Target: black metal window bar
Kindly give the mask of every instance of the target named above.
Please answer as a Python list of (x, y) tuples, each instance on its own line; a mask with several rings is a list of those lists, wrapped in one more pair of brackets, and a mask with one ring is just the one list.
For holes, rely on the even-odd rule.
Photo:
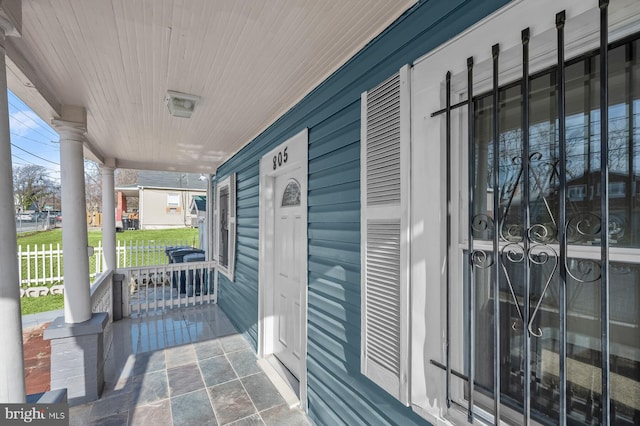
[[(640, 424), (640, 401), (630, 401), (620, 394), (640, 387), (640, 361), (637, 332), (640, 322), (636, 299), (640, 299), (640, 268), (610, 261), (610, 243), (640, 248), (638, 233), (640, 226), (640, 187), (638, 180), (640, 135), (634, 135), (640, 121), (634, 119), (634, 110), (640, 103), (634, 85), (636, 35), (611, 47), (608, 40), (608, 1), (600, 0), (600, 49), (569, 62), (565, 61), (564, 12), (556, 14), (557, 66), (532, 76), (529, 72), (529, 28), (522, 31), (522, 80), (507, 87), (498, 86), (500, 45), (492, 45), (493, 85), (491, 92), (476, 97), (473, 92), (473, 58), (467, 58), (467, 100), (451, 105), (451, 72), (446, 75), (446, 107), (431, 116), (446, 115), (447, 192), (447, 247), (451, 256), (451, 111), (467, 105), (469, 167), (468, 190), (468, 225), (465, 358), (465, 375), (450, 368), (450, 298), (449, 265), (447, 261), (445, 363), (430, 362), (446, 371), (447, 406), (451, 406), (450, 381), (453, 376), (466, 380), (468, 422), (478, 416), (476, 392), (493, 398), (493, 422), (498, 425), (503, 407), (522, 414), (522, 425), (535, 421), (550, 424)], [(626, 154), (628, 174), (610, 182), (609, 58), (613, 47), (624, 50), (626, 87), (615, 94), (618, 98), (626, 91), (628, 150)], [(568, 143), (566, 86), (568, 65), (571, 72), (582, 66), (584, 71), (584, 109), (586, 140), (583, 178), (568, 175), (568, 165), (575, 156), (575, 128)], [(617, 328), (630, 324), (633, 356), (611, 355), (611, 273), (626, 285), (617, 284), (615, 299), (632, 298), (630, 312), (616, 313)], [(568, 328), (570, 307), (591, 302), (599, 324), (599, 348), (586, 336), (568, 338)], [(531, 101), (541, 89), (538, 80), (547, 81), (549, 135), (541, 137), (533, 134), (540, 119), (540, 107), (532, 111)], [(611, 214), (610, 191), (612, 183), (625, 188), (624, 206), (613, 206), (626, 211), (625, 227)], [(570, 250), (571, 245), (600, 245), (599, 258), (582, 259)], [(478, 370), (476, 353), (485, 353), (492, 349), (492, 365)], [(520, 129), (501, 127), (511, 115), (520, 114)], [(477, 285), (484, 283), (484, 293), (490, 294), (484, 306), (478, 306)], [(617, 395), (612, 399), (611, 363), (616, 364)], [(484, 133), (489, 140), (482, 162), (478, 135)], [(478, 328), (479, 316), (494, 325), (490, 331)], [(506, 163), (509, 142), (520, 150)], [(474, 238), (490, 243), (491, 249), (477, 248)], [(591, 374), (592, 387), (584, 390), (584, 374)], [(553, 374), (545, 374), (541, 365), (548, 363)], [(539, 140), (546, 138), (549, 147), (541, 149)], [(548, 307), (545, 299), (554, 299), (555, 309)], [(597, 91), (599, 103), (592, 104), (593, 92)], [(588, 199), (592, 200), (589, 209), (580, 207)], [(576, 112), (576, 101), (572, 98), (570, 111)], [(599, 61), (597, 84), (592, 80)], [(630, 294), (616, 294), (626, 288)], [(487, 187), (486, 195), (477, 190)]]

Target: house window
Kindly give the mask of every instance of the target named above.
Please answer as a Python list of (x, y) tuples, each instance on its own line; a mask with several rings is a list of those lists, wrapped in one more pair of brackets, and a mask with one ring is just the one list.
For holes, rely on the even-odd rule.
[(172, 214), (181, 212), (180, 199), (180, 195), (178, 194), (167, 194), (167, 205), (165, 210), (167, 214)]
[(236, 175), (233, 174), (218, 183), (216, 192), (217, 192), (216, 214), (217, 222), (217, 265), (220, 272), (233, 281), (234, 277), (235, 257), (236, 223)]
[[(640, 3), (632, 2), (575, 2), (567, 0), (514, 1), (414, 63), (412, 75), (412, 194), (411, 227), (412, 282), (411, 401), (417, 412), (435, 424), (443, 413), (452, 423), (563, 424), (603, 423), (631, 425), (640, 420), (637, 402), (625, 389), (640, 386), (640, 259), (640, 211), (634, 188), (640, 174), (640, 109), (639, 44), (632, 32), (639, 31)], [(603, 199), (594, 192), (602, 179), (600, 161), (607, 156), (608, 183), (625, 182), (625, 197)], [(596, 48), (601, 44), (608, 55), (607, 85), (600, 82), (601, 62)], [(575, 200), (582, 190), (570, 194), (569, 187), (585, 185), (586, 197)], [(608, 87), (608, 105), (601, 106), (601, 87)], [(608, 127), (606, 140), (601, 140), (601, 132)], [(609, 34), (610, 45), (600, 34)]]
[(179, 207), (180, 205), (180, 196), (177, 194), (168, 194), (167, 197), (167, 206), (170, 207)]
[(586, 185), (572, 185), (574, 186), (569, 186), (568, 190), (568, 194), (569, 200), (574, 201), (582, 201), (585, 199), (586, 195)]
[[(474, 97), (473, 150), (470, 156), (472, 198), (470, 228), (473, 240), (472, 258), (467, 260), (473, 270), (465, 279), (466, 293), (473, 289), (471, 322), (473, 329), (474, 392), (477, 405), (492, 412), (496, 378), (500, 388), (500, 400), (505, 411), (522, 412), (527, 397), (533, 419), (545, 424), (559, 423), (559, 384), (561, 367), (567, 371), (566, 416), (568, 423), (602, 422), (602, 340), (609, 339), (611, 424), (637, 424), (640, 418), (640, 399), (628, 392), (629, 387), (640, 389), (640, 261), (640, 208), (632, 194), (624, 192), (640, 175), (639, 109), (640, 105), (640, 44), (636, 36), (610, 46), (608, 83), (609, 91), (608, 120), (609, 162), (608, 223), (602, 224), (600, 128), (599, 57), (597, 50), (565, 63), (566, 125), (565, 162), (561, 164), (558, 119), (557, 67), (553, 67), (529, 76), (528, 129), (522, 130), (524, 110), (521, 80), (498, 88), (498, 140), (494, 140), (495, 104), (493, 91)], [(608, 335), (602, 332), (602, 286), (606, 278), (609, 284), (608, 304), (610, 312)], [(603, 225), (611, 247), (605, 277), (600, 248)], [(560, 222), (562, 189), (566, 189), (565, 223)], [(561, 304), (561, 272), (566, 276), (566, 304)], [(494, 362), (495, 335), (499, 332), (499, 363)], [(566, 258), (561, 262), (561, 235), (566, 235)], [(563, 337), (568, 347), (562, 367), (560, 345)], [(596, 196), (587, 198), (587, 188), (596, 187)], [(566, 333), (560, 326), (561, 315), (566, 315)], [(530, 390), (525, 392), (524, 377), (529, 378)], [(565, 188), (561, 188), (561, 175), (566, 176)], [(528, 132), (528, 153), (523, 133)], [(488, 195), (491, 189), (498, 201)]]
[(625, 185), (626, 187), (625, 182), (619, 182), (610, 182), (609, 185), (609, 197), (612, 198), (623, 198), (626, 196), (625, 189), (626, 191)]

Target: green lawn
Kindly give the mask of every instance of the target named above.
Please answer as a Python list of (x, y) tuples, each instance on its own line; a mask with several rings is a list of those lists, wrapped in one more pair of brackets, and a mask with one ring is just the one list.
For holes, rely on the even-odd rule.
[[(134, 230), (117, 233), (115, 238), (122, 243), (133, 242), (135, 247), (135, 241), (180, 242), (196, 246), (198, 241), (198, 228), (179, 228), (177, 229), (149, 230)], [(63, 295), (48, 295), (35, 298), (29, 298), (25, 297), (21, 298), (22, 314), (24, 315), (60, 309), (64, 306)], [(18, 235), (17, 244), (22, 246), (23, 252), (27, 246), (40, 246), (44, 245), (46, 250), (51, 243), (55, 248), (58, 243), (62, 244), (62, 229), (51, 230)], [(96, 247), (102, 238), (102, 231), (88, 231), (88, 245)], [(90, 257), (90, 271), (95, 271), (95, 259)], [(26, 260), (22, 262), (23, 278), (27, 278), (26, 273)], [(57, 264), (53, 264), (53, 270), (57, 274)], [(32, 277), (35, 269), (32, 265)], [(157, 255), (164, 257), (164, 252)], [(48, 270), (48, 263), (44, 266)]]
[(17, 240), (17, 244), (25, 247), (28, 245), (39, 245), (44, 244), (46, 245), (60, 243), (62, 242), (62, 236), (61, 229), (55, 229), (51, 230), (18, 234)]
[[(198, 228), (178, 228), (176, 229), (144, 230), (137, 230), (121, 232), (116, 234), (117, 241), (141, 241), (156, 240), (160, 241), (171, 240), (189, 241), (192, 244), (197, 244)], [(59, 228), (53, 230), (29, 233), (19, 235), (17, 239), (17, 244), (25, 247), (28, 245), (44, 245), (62, 243), (62, 230)], [(97, 246), (102, 237), (102, 231), (88, 231), (88, 244), (91, 246)]]
[(25, 297), (21, 298), (21, 305), (22, 315), (25, 315), (61, 309), (64, 307), (64, 296), (59, 294), (55, 295), (50, 295), (38, 297)]

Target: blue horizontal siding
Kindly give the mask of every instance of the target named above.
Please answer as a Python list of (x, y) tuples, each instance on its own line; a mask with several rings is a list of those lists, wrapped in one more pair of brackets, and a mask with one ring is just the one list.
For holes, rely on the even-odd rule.
[[(249, 250), (258, 250), (258, 241), (255, 237), (251, 237), (240, 235), (237, 236), (237, 241), (238, 247), (243, 247)], [(241, 253), (243, 253), (243, 250), (237, 250)], [(257, 256), (253, 257), (257, 258)]]
[(359, 243), (360, 237), (359, 222), (345, 223), (317, 222), (309, 226), (308, 231), (308, 236), (310, 240), (316, 240), (333, 241)]
[(326, 260), (345, 262), (350, 263), (355, 266), (360, 264), (359, 248), (359, 244), (313, 240), (309, 242), (309, 248), (308, 253), (310, 257), (321, 257)]
[(354, 161), (334, 167), (309, 175), (308, 180), (310, 190), (332, 187), (337, 183), (359, 182), (360, 178), (360, 162), (359, 161)]
[(308, 405), (310, 417), (318, 424), (334, 425), (339, 424), (422, 424), (426, 422), (366, 378), (360, 372), (360, 93), (377, 85), (404, 65), (411, 62), (459, 33), (507, 2), (507, 0), (421, 0), (392, 25), (249, 144), (217, 170), (217, 179), (223, 179), (231, 173), (237, 172), (237, 249), (235, 283), (221, 276), (219, 283), (219, 303), (237, 327), (248, 335), (257, 348), (259, 160), (262, 156), (303, 129), (309, 128), (308, 201), (308, 295)]
[[(346, 128), (332, 136), (331, 139), (316, 143), (309, 146), (309, 161), (313, 162), (317, 158), (328, 154), (332, 154), (335, 150), (340, 148), (349, 144), (358, 144), (358, 148), (360, 145), (360, 129), (358, 125), (357, 130), (354, 125), (352, 129), (346, 129)], [(309, 166), (317, 167), (314, 163)], [(313, 172), (317, 170), (312, 170)]]
[(329, 155), (324, 155), (312, 161), (312, 167), (307, 171), (311, 175), (339, 166), (360, 160), (360, 146), (358, 141), (352, 141), (349, 145), (341, 144), (343, 147), (333, 152)]
[(308, 206), (311, 207), (324, 205), (350, 203), (359, 202), (359, 191), (360, 181), (353, 181), (355, 182), (340, 183), (330, 187), (315, 189), (309, 192), (308, 197)]
[(245, 190), (253, 190), (259, 183), (259, 175), (255, 173), (253, 169), (237, 175), (237, 189), (239, 193), (242, 197), (246, 198), (247, 194), (242, 192)]
[(360, 134), (360, 130), (359, 115), (357, 125), (348, 126), (350, 127), (341, 128), (332, 135), (328, 136), (326, 140), (318, 141), (318, 143), (311, 144), (309, 148), (309, 160), (312, 161), (321, 156), (330, 153), (343, 146), (345, 146), (351, 143), (357, 143), (359, 147)]
[[(238, 330), (242, 331), (250, 340), (253, 346), (257, 348), (258, 334), (257, 336), (257, 306), (258, 302), (257, 287), (246, 283), (257, 282), (257, 274), (247, 274), (241, 269), (235, 273), (234, 282), (230, 282), (224, 275), (218, 273), (218, 304), (222, 307)], [(255, 311), (247, 309), (252, 306), (256, 307)], [(243, 315), (233, 314), (242, 312)]]
[(325, 205), (310, 207), (308, 214), (310, 223), (333, 222), (352, 222), (350, 223), (359, 222), (360, 214), (360, 202), (353, 202), (351, 203), (342, 203), (340, 211), (336, 211), (335, 204)]
[(355, 124), (359, 131), (360, 119), (360, 99), (358, 98), (348, 105), (327, 118), (314, 127), (314, 139), (310, 141), (311, 145), (322, 142), (327, 138), (334, 139), (345, 130), (352, 130)]

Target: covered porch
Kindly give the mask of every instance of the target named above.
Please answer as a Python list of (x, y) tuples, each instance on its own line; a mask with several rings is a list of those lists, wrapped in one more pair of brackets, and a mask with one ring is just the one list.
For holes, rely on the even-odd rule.
[[(405, 11), (414, 1), (392, 3), (384, 1), (329, 2), (320, 7), (315, 1), (285, 2), (267, 6), (246, 0), (227, 5), (201, 0), (187, 4), (171, 1), (131, 3), (75, 0), (61, 4), (22, 0), (0, 2), (0, 249), (0, 268), (5, 278), (0, 284), (0, 320), (5, 325), (0, 336), (7, 346), (0, 356), (0, 402), (25, 403), (23, 359), (13, 203), (10, 142), (6, 90), (10, 89), (59, 133), (63, 219), (64, 281), (65, 311), (48, 330), (50, 340), (61, 340), (52, 351), (52, 388), (65, 387), (73, 407), (72, 421), (99, 423), (126, 418), (129, 424), (163, 418), (184, 425), (180, 409), (174, 408), (174, 400), (192, 398), (201, 409), (183, 414), (205, 414), (212, 425), (237, 421), (279, 424), (290, 415), (294, 424), (306, 421), (298, 411), (290, 412), (275, 392), (255, 392), (253, 386), (270, 386), (255, 369), (255, 347), (243, 340), (218, 307), (216, 293), (186, 295), (186, 303), (157, 299), (157, 284), (152, 290), (154, 311), (118, 312), (118, 307), (131, 305), (114, 299), (117, 277), (123, 273), (116, 268), (115, 215), (103, 214), (103, 273), (93, 284), (89, 280), (84, 178), (84, 158), (99, 162), (102, 172), (103, 212), (115, 212), (114, 170), (118, 168), (190, 172), (208, 175), (207, 211), (213, 213), (211, 178), (219, 165), (235, 155)], [(216, 269), (216, 252), (207, 249), (201, 271)], [(89, 363), (74, 365), (66, 350), (71, 347)], [(222, 408), (241, 399), (240, 418)], [(229, 380), (215, 384), (211, 374), (221, 368)], [(213, 386), (230, 386), (220, 399), (209, 392)], [(207, 246), (215, 248), (211, 213)], [(172, 378), (183, 379), (193, 374), (194, 381), (172, 383)], [(254, 372), (244, 376), (241, 369), (248, 365)], [(151, 301), (147, 285), (143, 303)], [(183, 368), (186, 376), (172, 373)], [(67, 357), (66, 365), (54, 365)], [(267, 396), (279, 401), (262, 401)]]
[(117, 321), (113, 326), (113, 348), (105, 362), (105, 385), (100, 399), (70, 408), (70, 425), (108, 424), (121, 425), (223, 425), (228, 424), (309, 425), (306, 415), (298, 408), (291, 408), (295, 400), (281, 382), (280, 390), (274, 385), (256, 357), (255, 353), (243, 335), (237, 331), (217, 304), (173, 309), (151, 315)]
[[(173, 309), (151, 315), (117, 321), (113, 328), (113, 340), (116, 350), (111, 350), (105, 362), (105, 384), (99, 400), (71, 407), (69, 425), (112, 424), (122, 425), (151, 424), (164, 425), (223, 424), (309, 425), (306, 415), (298, 408), (295, 396), (264, 361), (257, 359), (246, 339), (237, 331), (217, 305)], [(57, 317), (52, 312), (25, 316), (22, 321), (25, 328), (25, 365), (27, 369), (27, 392), (39, 392), (49, 388), (50, 348), (46, 341), (42, 340), (42, 327)]]

